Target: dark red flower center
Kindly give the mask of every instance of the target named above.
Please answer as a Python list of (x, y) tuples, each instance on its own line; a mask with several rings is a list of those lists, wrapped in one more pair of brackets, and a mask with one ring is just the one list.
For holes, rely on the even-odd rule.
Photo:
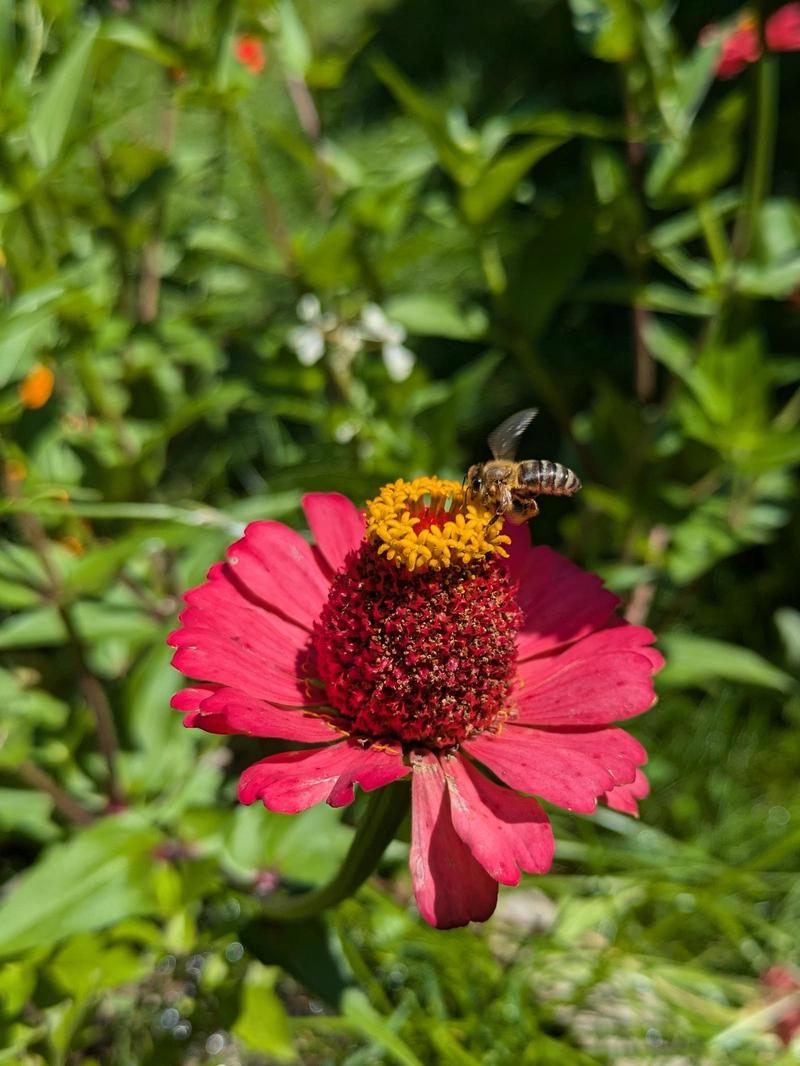
[(329, 597), (313, 630), (312, 643), (317, 673), (325, 686), (328, 700), (357, 736), (398, 740), (408, 745), (420, 743), (437, 748), (452, 746), (487, 728), (504, 715), (515, 670), (517, 634), (521, 619), (514, 588), (498, 558), (489, 556), (463, 565), (411, 574), (379, 555), (376, 547), (366, 541), (333, 579)]

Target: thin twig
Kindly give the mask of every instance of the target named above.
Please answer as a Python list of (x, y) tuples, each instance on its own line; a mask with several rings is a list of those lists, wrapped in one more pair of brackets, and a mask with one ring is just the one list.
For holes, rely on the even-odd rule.
[(321, 122), (312, 94), (305, 80), (300, 76), (287, 74), (285, 80), (288, 92), (301, 128), (312, 146), (318, 166), (319, 188), (318, 207), (321, 214), (325, 217), (330, 216), (331, 206), (331, 198), (326, 172), (326, 163), (323, 150)]
[(51, 797), (55, 809), (68, 821), (76, 825), (87, 826), (93, 823), (93, 816), (66, 792), (62, 789), (52, 777), (33, 763), (26, 760), (16, 767), (17, 774), (23, 782)]
[(116, 767), (116, 757), (118, 749), (118, 741), (112, 711), (105, 690), (88, 665), (81, 636), (76, 626), (70, 609), (62, 603), (57, 603), (57, 609), (67, 634), (79, 672), (80, 685), (87, 702), (94, 715), (98, 742), (107, 766), (109, 799), (117, 806), (125, 804), (125, 797), (120, 784)]
[[(633, 625), (644, 625), (647, 620), (655, 594), (657, 584), (653, 581), (646, 581), (638, 584), (632, 591), (625, 613), (626, 620)], [(670, 535), (668, 527), (664, 525), (657, 525), (652, 528), (648, 538), (648, 556), (658, 558), (665, 550), (668, 544)]]
[[(156, 210), (153, 231), (154, 235), (143, 247), (141, 257), (141, 268), (137, 299), (137, 313), (139, 322), (146, 324), (154, 321), (158, 313), (161, 285), (161, 273), (160, 269), (162, 245), (162, 233), (166, 218), (167, 189), (160, 194)], [(162, 117), (162, 128), (161, 139), (163, 152), (168, 158), (174, 145), (177, 125), (178, 109), (171, 100), (165, 108)]]
[[(104, 689), (89, 667), (86, 657), (82, 638), (76, 626), (70, 607), (62, 602), (63, 589), (60, 577), (52, 562), (49, 541), (43, 528), (36, 517), (29, 512), (20, 512), (17, 516), (17, 521), (23, 535), (33, 549), (41, 563), (48, 580), (47, 594), (60, 616), (77, 667), (81, 689), (94, 717), (98, 744), (107, 766), (109, 800), (116, 805), (124, 805), (125, 799), (117, 774), (116, 763), (118, 744), (112, 711)], [(19, 495), (17, 486), (4, 476), (4, 488), (8, 496)]]

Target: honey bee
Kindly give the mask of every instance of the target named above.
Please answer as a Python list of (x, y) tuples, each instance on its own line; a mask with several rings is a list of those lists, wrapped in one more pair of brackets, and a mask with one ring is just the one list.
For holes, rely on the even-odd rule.
[(470, 467), (464, 479), (467, 501), (476, 499), (486, 508), (495, 511), (489, 525), (504, 515), (512, 524), (522, 524), (540, 513), (537, 501), (539, 495), (571, 496), (581, 488), (581, 481), (571, 469), (559, 463), (548, 460), (530, 460), (514, 461), (519, 439), (539, 411), (531, 408), (513, 414), (489, 435), (488, 444), (494, 459)]

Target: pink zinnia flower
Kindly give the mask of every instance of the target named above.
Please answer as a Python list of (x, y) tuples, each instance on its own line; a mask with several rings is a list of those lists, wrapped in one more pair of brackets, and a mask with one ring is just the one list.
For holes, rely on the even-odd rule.
[[(757, 25), (754, 16), (745, 10), (739, 18), (734, 29), (724, 38), (716, 69), (717, 76), (724, 79), (734, 77), (759, 58), (761, 51)], [(769, 52), (800, 51), (800, 3), (795, 2), (781, 6), (767, 21), (765, 27), (765, 38)], [(701, 43), (713, 40), (719, 32), (715, 23), (701, 31)]]
[(465, 500), (458, 482), (424, 478), (385, 486), (363, 513), (339, 494), (308, 494), (302, 502), (316, 545), (277, 521), (254, 522), (202, 585), (187, 593), (181, 628), (170, 636), (176, 669), (199, 680), (174, 696), (173, 706), (186, 713), (185, 724), (216, 733), (278, 738), (307, 746), (266, 757), (242, 773), (238, 797), (246, 805), (260, 799), (273, 812), (296, 813), (324, 800), (334, 807), (352, 803), (356, 784), (368, 792), (410, 776), (412, 811), (411, 873), (418, 908), (428, 922), (443, 929), (489, 918), (495, 907), (499, 883), (513, 886), (524, 872), (545, 873), (552, 864), (554, 843), (548, 816), (534, 796), (572, 811), (591, 814), (599, 801), (632, 814), (648, 787), (639, 767), (647, 761), (644, 749), (631, 735), (611, 723), (649, 710), (654, 701), (652, 675), (663, 664), (650, 631), (615, 618), (616, 599), (602, 583), (547, 547), (531, 547), (527, 527), (516, 528), (512, 539)]
[(264, 69), (266, 61), (262, 42), (258, 37), (244, 33), (235, 40), (235, 53), (237, 61), (256, 75)]

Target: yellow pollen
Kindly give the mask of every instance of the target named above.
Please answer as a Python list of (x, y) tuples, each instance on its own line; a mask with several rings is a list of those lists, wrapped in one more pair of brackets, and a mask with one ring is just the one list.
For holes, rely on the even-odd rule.
[(502, 517), (490, 525), (492, 514), (465, 501), (463, 489), (459, 482), (432, 477), (421, 477), (410, 482), (402, 480), (383, 486), (378, 495), (366, 504), (366, 534), (369, 541), (378, 546), (378, 553), (409, 571), (438, 570), (452, 566), (465, 566), (492, 553), (507, 557), (503, 544), (510, 543), (510, 538), (502, 534)]

